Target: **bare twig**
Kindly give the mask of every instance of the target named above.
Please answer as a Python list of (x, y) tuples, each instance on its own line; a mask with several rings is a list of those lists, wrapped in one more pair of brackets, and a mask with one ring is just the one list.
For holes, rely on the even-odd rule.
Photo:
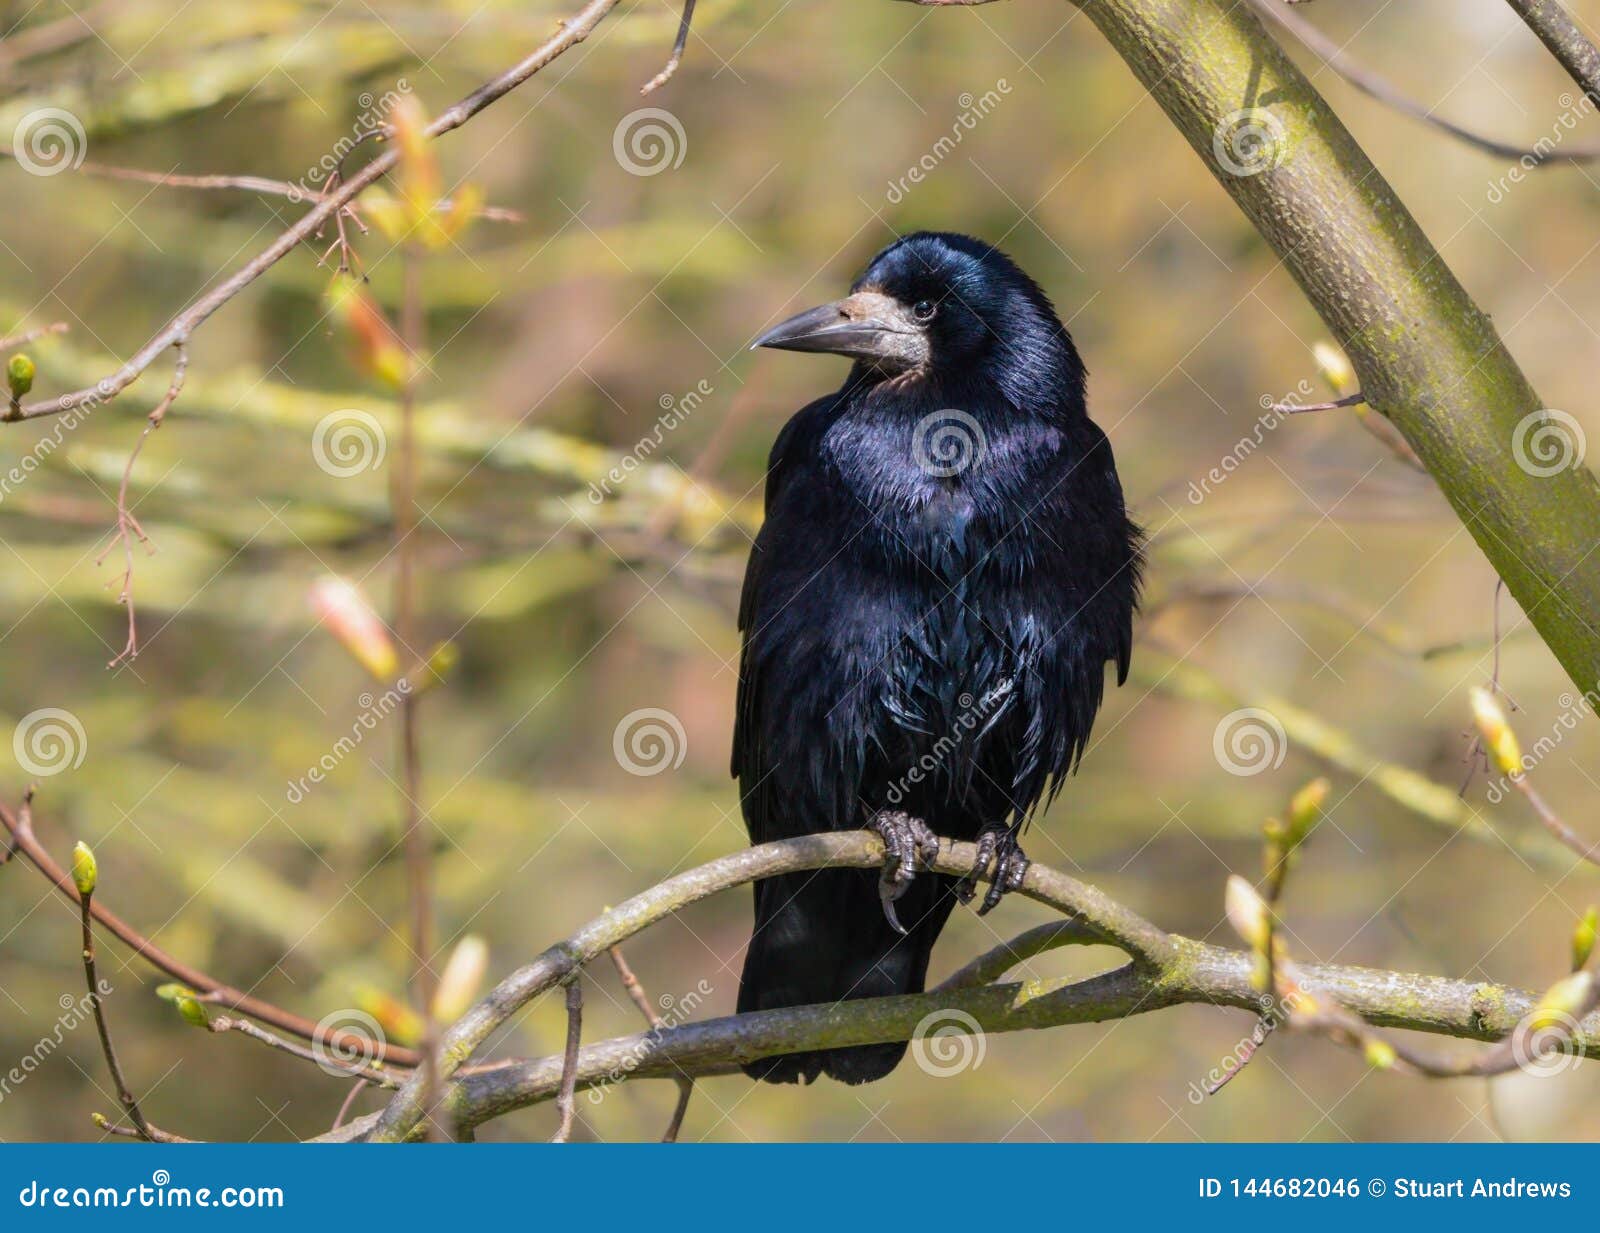
[(691, 28), (696, 0), (685, 0), (679, 27), (672, 50), (663, 69), (640, 89), (640, 95), (648, 95), (666, 83), (675, 73), (682, 59)]
[(1290, 12), (1276, 0), (1249, 0), (1255, 10), (1288, 32), (1355, 88), (1400, 112), (1443, 131), (1468, 144), (1497, 156), (1535, 166), (1547, 163), (1582, 163), (1600, 159), (1600, 147), (1558, 147), (1552, 144), (1529, 148), (1486, 137), (1433, 113), (1431, 109), (1413, 100), (1385, 78), (1362, 65), (1310, 23)]
[(1297, 414), (1329, 410), (1359, 405), (1365, 402), (1365, 396), (1359, 392), (1332, 401), (1310, 404), (1300, 404), (1289, 402), (1273, 403), (1269, 409), (1280, 414)]
[(112, 539), (95, 560), (98, 567), (119, 544), (124, 548), (125, 570), (120, 580), (118, 602), (126, 607), (128, 632), (124, 648), (107, 665), (113, 669), (135, 658), (138, 652), (136, 611), (133, 599), (134, 565), (133, 547), (135, 539), (151, 553), (155, 550), (128, 503), (128, 490), (133, 469), (147, 439), (161, 427), (167, 412), (181, 392), (188, 365), (188, 353), (183, 339), (173, 342), (176, 353), (175, 365), (168, 391), (148, 415), (146, 424), (125, 464), (118, 490), (115, 531)]
[(21, 346), (47, 335), (66, 333), (70, 327), (66, 322), (56, 322), (43, 326), (28, 328), (6, 337), (0, 339), (0, 350)]
[(364, 1078), (351, 1085), (350, 1089), (342, 1102), (331, 1129), (336, 1132), (343, 1124), (360, 1093), (366, 1088), (367, 1082)]
[[(200, 325), (280, 260), (313, 236), (346, 204), (388, 173), (399, 159), (399, 150), (391, 148), (379, 155), (319, 201), (256, 256), (177, 313), (123, 365), (96, 384), (52, 398), (22, 405), (16, 418), (27, 419), (60, 414), (85, 403), (109, 400), (124, 391), (166, 350), (178, 341), (189, 339)], [(588, 0), (575, 16), (562, 20), (557, 31), (532, 53), (437, 116), (427, 128), (428, 137), (436, 137), (460, 127), (586, 38), (621, 0)]]
[(82, 944), (82, 960), (88, 987), (88, 993), (106, 1063), (116, 1089), (118, 1099), (143, 1138), (154, 1142), (154, 1133), (132, 1093), (121, 1068), (111, 1037), (97, 977), (91, 904), (93, 895), (92, 888), (80, 895), (80, 913)]
[[(95, 921), (151, 966), (223, 1006), (262, 1021), (302, 1039), (321, 1042), (330, 1049), (368, 1050), (388, 1066), (416, 1066), (421, 1058), (413, 1051), (394, 1044), (375, 1043), (346, 1030), (332, 1030), (235, 988), (165, 952), (96, 900), (89, 906)], [(33, 830), (31, 811), (25, 807), (16, 817), (0, 803), (0, 823), (11, 836), (11, 848), (20, 852), (66, 899), (77, 905), (80, 899), (70, 877), (39, 843)]]
[(209, 1019), (208, 1028), (214, 1033), (237, 1032), (266, 1046), (289, 1054), (299, 1059), (314, 1062), (320, 1067), (343, 1076), (384, 1088), (398, 1088), (402, 1077), (380, 1067), (368, 1064), (350, 1063), (328, 1051), (318, 1051), (268, 1032), (248, 1020), (219, 1015)]
[(557, 1103), (560, 1118), (558, 1128), (550, 1142), (563, 1144), (569, 1140), (574, 1120), (578, 1053), (581, 1047), (583, 998), (581, 984), (581, 974), (575, 973), (566, 986), (565, 1002), (567, 1015), (567, 1034), (563, 1059), (562, 1078)]
[[(663, 1027), (663, 1023), (647, 993), (628, 963), (620, 946), (613, 946), (607, 949), (614, 966), (627, 993), (651, 1027), (658, 1030)], [(678, 1100), (667, 1128), (662, 1137), (661, 1142), (676, 1142), (692, 1097), (694, 1084), (693, 1078), (686, 1075), (678, 1079)]]

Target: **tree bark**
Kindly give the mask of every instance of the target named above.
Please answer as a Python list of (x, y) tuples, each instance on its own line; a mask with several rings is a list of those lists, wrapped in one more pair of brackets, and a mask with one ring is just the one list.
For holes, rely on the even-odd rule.
[[(1071, 0), (1102, 32), (1281, 259), (1353, 362), (1369, 404), (1397, 425), (1571, 679), (1583, 691), (1600, 680), (1600, 486), (1581, 462), (1547, 475), (1518, 464), (1513, 441), (1527, 447), (1541, 425), (1542, 403), (1495, 331), (1332, 109), (1268, 33), (1250, 7), (1235, 0)], [(1220, 155), (1244, 114), (1274, 145), (1263, 169), (1253, 174), (1232, 173)]]

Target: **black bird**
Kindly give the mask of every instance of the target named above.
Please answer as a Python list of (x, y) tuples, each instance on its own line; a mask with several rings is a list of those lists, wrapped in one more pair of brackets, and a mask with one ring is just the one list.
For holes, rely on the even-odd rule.
[[(883, 871), (832, 869), (774, 877), (755, 885), (755, 925), (741, 978), (740, 1012), (923, 991), (931, 949), (958, 898), (971, 899), (977, 880), (912, 874), (916, 857), (936, 850), (936, 835), (980, 843), (981, 869), (996, 864), (983, 912), (1021, 883), (1027, 864), (1017, 837), (1037, 805), (1052, 798), (1081, 755), (1103, 696), (1105, 665), (1115, 663), (1119, 684), (1128, 671), (1141, 561), (1139, 530), (1127, 518), (1111, 447), (1085, 410), (1086, 369), (1043, 290), (997, 249), (964, 235), (919, 232), (880, 252), (844, 299), (801, 314), (760, 335), (753, 346), (841, 354), (855, 360), (843, 387), (801, 409), (779, 433), (768, 464), (765, 521), (748, 564), (738, 620), (744, 636), (732, 765), (752, 842), (868, 826), (882, 835), (891, 856)], [(892, 1071), (907, 1047), (897, 1042), (787, 1055), (751, 1063), (746, 1072), (768, 1082), (811, 1082), (820, 1072), (847, 1083), (866, 1083)]]

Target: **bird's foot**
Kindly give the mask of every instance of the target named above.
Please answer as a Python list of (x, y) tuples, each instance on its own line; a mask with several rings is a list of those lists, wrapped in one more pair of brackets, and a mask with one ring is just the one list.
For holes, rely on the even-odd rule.
[(939, 840), (925, 822), (902, 811), (885, 811), (876, 814), (867, 827), (882, 839), (885, 849), (885, 859), (879, 882), (880, 897), (887, 922), (901, 935), (907, 932), (898, 919), (894, 905), (915, 878), (915, 865), (919, 856), (926, 864), (938, 856)]
[(1020, 847), (1015, 831), (1009, 827), (1000, 826), (983, 829), (976, 840), (977, 858), (970, 874), (956, 885), (956, 893), (962, 902), (970, 902), (976, 895), (980, 876), (994, 863), (994, 870), (990, 885), (978, 910), (978, 916), (986, 914), (998, 905), (1004, 895), (1021, 887), (1030, 863)]

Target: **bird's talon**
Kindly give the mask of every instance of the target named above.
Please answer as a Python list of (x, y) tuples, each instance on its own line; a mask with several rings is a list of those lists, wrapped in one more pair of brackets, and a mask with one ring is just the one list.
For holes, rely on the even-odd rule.
[(1020, 847), (1011, 828), (995, 828), (981, 832), (976, 842), (977, 854), (971, 873), (957, 885), (957, 894), (962, 902), (969, 902), (976, 897), (979, 880), (993, 862), (994, 868), (989, 886), (977, 911), (978, 916), (985, 915), (999, 904), (1004, 895), (1021, 887), (1030, 863)]
[(923, 821), (901, 811), (880, 811), (871, 821), (868, 828), (881, 837), (886, 850), (879, 883), (880, 898), (887, 921), (897, 933), (904, 935), (907, 931), (899, 921), (893, 905), (904, 893), (916, 876), (916, 861), (920, 857), (926, 862), (938, 855), (938, 839)]

